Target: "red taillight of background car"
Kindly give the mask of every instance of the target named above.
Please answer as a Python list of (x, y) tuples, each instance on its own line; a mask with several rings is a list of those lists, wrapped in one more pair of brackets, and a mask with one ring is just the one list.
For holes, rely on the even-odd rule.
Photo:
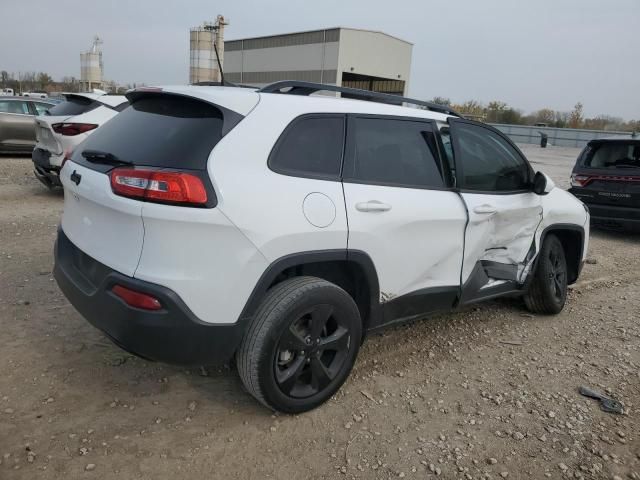
[(599, 181), (620, 182), (640, 182), (640, 176), (616, 175), (592, 175), (572, 174), (570, 180), (571, 186), (576, 187), (583, 187), (587, 186), (590, 182), (601, 180)]
[(90, 131), (98, 127), (99, 126), (95, 124), (79, 123), (57, 123), (52, 125), (53, 131), (59, 134), (66, 136), (73, 136)]
[(591, 180), (591, 176), (576, 174), (572, 174), (571, 177), (570, 182), (571, 186), (576, 187), (583, 187), (587, 185)]
[(172, 172), (159, 170), (124, 168), (116, 168), (110, 172), (110, 178), (112, 190), (115, 194), (131, 198), (135, 198), (158, 203), (183, 204), (198, 206), (204, 206), (207, 202), (207, 193), (203, 181), (196, 175), (184, 172)]
[(123, 300), (124, 302), (133, 307), (148, 310), (160, 310), (162, 306), (159, 300), (152, 296), (147, 294), (130, 289), (121, 285), (116, 285), (112, 288), (112, 292)]

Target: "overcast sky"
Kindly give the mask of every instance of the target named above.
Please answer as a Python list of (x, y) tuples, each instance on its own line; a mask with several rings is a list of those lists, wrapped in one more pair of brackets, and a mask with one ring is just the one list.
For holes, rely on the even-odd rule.
[(95, 33), (102, 37), (106, 78), (123, 83), (171, 84), (188, 82), (189, 29), (222, 13), (230, 20), (225, 39), (231, 39), (339, 26), (380, 30), (414, 43), (410, 95), (426, 99), (444, 95), (456, 102), (475, 99), (485, 102), (498, 99), (527, 112), (545, 107), (569, 111), (577, 101), (583, 102), (586, 115), (606, 114), (631, 119), (640, 117), (640, 0), (393, 0), (325, 0), (321, 2), (236, 0), (0, 0), (0, 71), (46, 71), (56, 79), (66, 76), (79, 76), (79, 53), (89, 48)]

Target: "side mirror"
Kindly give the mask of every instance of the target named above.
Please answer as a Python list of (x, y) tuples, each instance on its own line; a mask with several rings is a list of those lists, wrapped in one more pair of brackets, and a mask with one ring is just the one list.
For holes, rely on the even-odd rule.
[(542, 172), (538, 171), (534, 176), (533, 185), (533, 192), (539, 195), (545, 195), (549, 193), (554, 187), (555, 189), (555, 184), (552, 179)]

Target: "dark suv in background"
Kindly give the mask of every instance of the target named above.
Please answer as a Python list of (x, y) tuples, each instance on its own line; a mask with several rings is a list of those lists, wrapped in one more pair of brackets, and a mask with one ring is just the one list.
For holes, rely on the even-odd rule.
[(587, 205), (590, 210), (592, 225), (620, 229), (640, 231), (640, 138), (619, 138), (601, 139), (590, 141), (579, 156), (572, 172), (570, 192)]

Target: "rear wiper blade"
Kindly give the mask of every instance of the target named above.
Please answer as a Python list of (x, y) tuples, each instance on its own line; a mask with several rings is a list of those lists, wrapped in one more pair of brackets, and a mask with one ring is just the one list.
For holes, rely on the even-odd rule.
[(101, 163), (115, 165), (123, 164), (131, 166), (132, 162), (120, 159), (116, 156), (108, 152), (101, 151), (97, 150), (84, 150), (81, 154), (83, 158), (90, 162), (95, 163)]

